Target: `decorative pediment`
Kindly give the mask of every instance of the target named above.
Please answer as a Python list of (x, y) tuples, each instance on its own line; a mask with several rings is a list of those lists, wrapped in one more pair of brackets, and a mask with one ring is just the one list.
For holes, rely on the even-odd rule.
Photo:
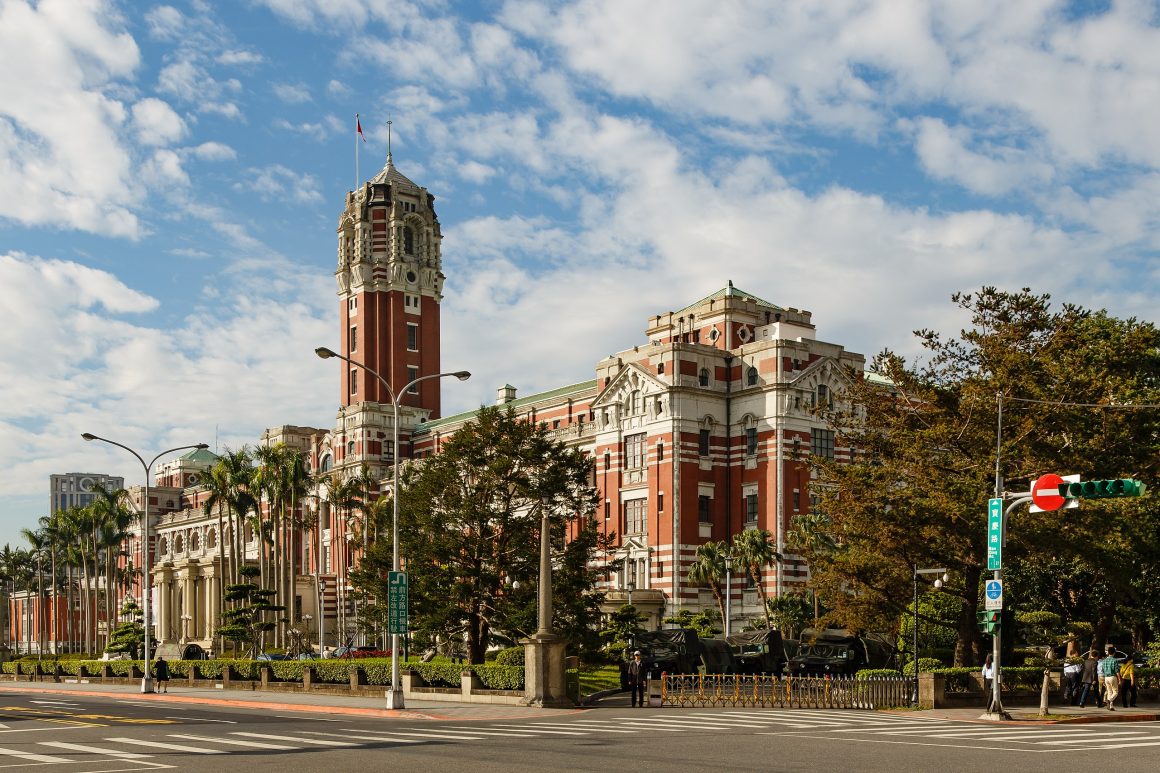
[(668, 386), (634, 364), (629, 364), (611, 381), (592, 403), (594, 409), (629, 403), (634, 392), (640, 393), (641, 397), (667, 391)]

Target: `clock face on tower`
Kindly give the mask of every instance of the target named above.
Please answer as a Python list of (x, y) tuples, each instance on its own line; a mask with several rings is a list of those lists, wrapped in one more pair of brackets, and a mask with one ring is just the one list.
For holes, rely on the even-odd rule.
[(408, 285), (413, 285), (417, 282), (418, 278), (417, 273), (412, 270), (407, 270), (405, 274), (405, 279)]

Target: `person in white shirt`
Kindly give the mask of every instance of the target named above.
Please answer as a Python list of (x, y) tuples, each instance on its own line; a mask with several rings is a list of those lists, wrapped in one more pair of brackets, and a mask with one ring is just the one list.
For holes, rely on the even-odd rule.
[(994, 675), (993, 654), (988, 654), (984, 663), (981, 671), (984, 687), (985, 698), (987, 709), (987, 713), (992, 713), (994, 701), (993, 700), (993, 683)]

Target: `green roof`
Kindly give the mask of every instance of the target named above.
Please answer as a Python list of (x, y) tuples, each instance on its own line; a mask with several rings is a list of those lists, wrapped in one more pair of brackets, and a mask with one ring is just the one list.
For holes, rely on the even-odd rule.
[[(517, 409), (528, 405), (577, 392), (596, 390), (597, 381), (593, 379), (520, 398), (497, 407)], [(418, 435), (439, 427), (468, 421), (480, 411), (476, 409), (431, 421), (425, 423), (416, 428), (415, 434)]]
[(753, 294), (735, 287), (730, 279), (727, 286), (681, 309), (679, 313), (704, 303), (707, 301), (723, 299), (727, 297), (738, 297), (747, 298), (756, 302), (780, 311), (782, 307), (767, 301)]
[(207, 449), (192, 449), (179, 457), (180, 459), (190, 461), (209, 464), (214, 464), (219, 460), (219, 456), (215, 454)]
[(894, 386), (893, 381), (881, 374), (869, 370), (864, 372), (864, 377), (865, 381), (882, 386)]

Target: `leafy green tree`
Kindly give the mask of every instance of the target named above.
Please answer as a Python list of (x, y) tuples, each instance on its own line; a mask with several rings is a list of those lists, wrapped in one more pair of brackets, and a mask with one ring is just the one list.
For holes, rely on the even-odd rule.
[(734, 536), (732, 552), (743, 572), (752, 580), (757, 590), (766, 619), (767, 627), (772, 627), (763, 575), (766, 568), (780, 561), (782, 557), (776, 550), (774, 536), (770, 531), (763, 529), (748, 529)]
[(766, 600), (767, 619), (771, 627), (776, 628), (786, 633), (788, 638), (795, 638), (798, 633), (807, 626), (813, 614), (813, 609), (811, 604), (805, 596), (793, 592), (772, 598)]
[[(143, 623), (143, 611), (135, 600), (128, 599), (123, 602), (119, 615), (121, 620), (111, 631), (108, 644), (104, 651), (110, 653), (128, 653), (132, 657), (138, 657), (142, 652), (145, 636), (145, 629)], [(151, 638), (150, 645), (151, 651), (155, 651), (156, 641)]]
[[(591, 516), (598, 498), (591, 482), (591, 460), (551, 438), (544, 427), (516, 418), (513, 412), (483, 407), (477, 416), (442, 445), (440, 453), (406, 469), (400, 501), (400, 546), (410, 578), (411, 624), (420, 639), (466, 641), (469, 663), (481, 663), (492, 641), (513, 641), (536, 630), (534, 611), (542, 515), (548, 518), (553, 556), (554, 618), (576, 646), (585, 646), (580, 629), (593, 623), (596, 603), (587, 597), (599, 575), (589, 569), (608, 542), (596, 536)], [(366, 558), (352, 574), (355, 585), (376, 604), (365, 605), (359, 612), (379, 624), (384, 616), (386, 570), (391, 566), (391, 538), (385, 535), (371, 544)], [(565, 548), (566, 529), (573, 539)]]
[(717, 602), (722, 620), (725, 614), (724, 580), (726, 576), (725, 558), (729, 551), (727, 544), (720, 541), (709, 541), (698, 546), (694, 561), (688, 571), (688, 580), (691, 585), (709, 588)]
[(642, 624), (647, 618), (639, 612), (634, 605), (625, 604), (609, 615), (608, 619), (598, 635), (603, 641), (604, 651), (612, 661), (619, 661), (624, 660), (626, 652), (633, 645), (637, 636), (645, 631)]
[(255, 656), (265, 633), (275, 629), (277, 624), (268, 618), (273, 614), (282, 611), (284, 607), (270, 603), (275, 591), (260, 588), (252, 580), (262, 572), (258, 566), (246, 565), (239, 568), (239, 574), (247, 581), (228, 585), (225, 591), (225, 599), (233, 605), (222, 613), (223, 622), (216, 634), (238, 646), (243, 646), (250, 657)]
[[(1047, 296), (985, 288), (974, 294), (956, 294), (952, 299), (970, 321), (956, 338), (925, 329), (917, 333), (925, 352), (913, 365), (891, 350), (874, 357), (871, 380), (852, 373), (848, 391), (826, 413), (843, 444), (855, 449), (853, 463), (813, 458), (819, 477), (817, 511), (826, 516), (814, 541), (799, 548), (811, 564), (811, 583), (832, 608), (831, 617), (850, 628), (891, 630), (903, 614), (914, 565), (945, 566), (961, 580), (957, 620), (923, 620), (956, 632), (955, 664), (979, 663), (982, 648), (975, 618), (983, 575), (986, 506), (994, 486), (999, 396), (1004, 406), (999, 466), (1009, 491), (1023, 491), (1045, 471), (1080, 472), (1087, 478), (1141, 477), (1153, 481), (1160, 466), (1160, 412), (1121, 409), (1126, 404), (1156, 404), (1160, 399), (1160, 331), (1150, 324), (1067, 305), (1053, 312)], [(1070, 613), (1089, 617), (1097, 644), (1102, 643), (1119, 609), (1155, 607), (1138, 578), (1156, 576), (1160, 517), (1154, 496), (1142, 500), (1086, 500), (1080, 509), (1033, 514), (1021, 508), (1009, 521), (1005, 568), (1058, 601), (1065, 624)], [(1061, 585), (1057, 559), (1071, 564)]]
[(692, 631), (702, 638), (710, 638), (718, 634), (722, 633), (721, 620), (716, 611), (711, 609), (707, 609), (694, 613), (691, 609), (683, 608), (674, 615), (665, 619), (665, 623), (679, 626), (681, 628)]

